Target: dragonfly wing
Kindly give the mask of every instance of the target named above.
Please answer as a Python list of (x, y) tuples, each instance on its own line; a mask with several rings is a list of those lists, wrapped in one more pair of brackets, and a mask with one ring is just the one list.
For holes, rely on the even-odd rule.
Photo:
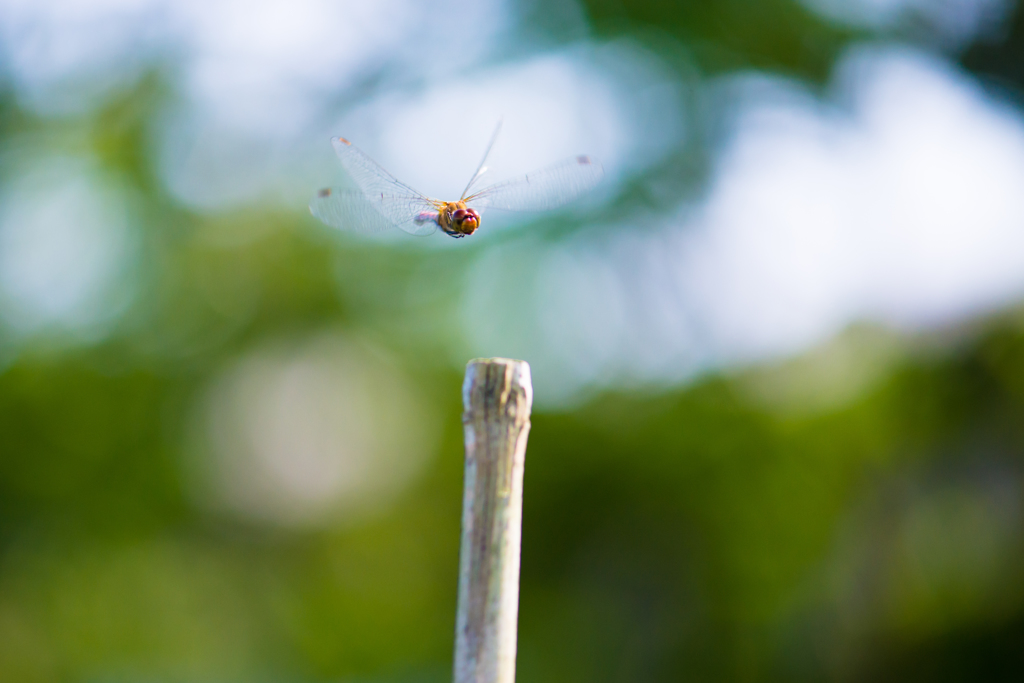
[(481, 161), (477, 169), (471, 178), (461, 196), (460, 201), (464, 201), (472, 188), (486, 170), (486, 162), (502, 128), (502, 120), (500, 117), (489, 142)]
[(420, 197), (426, 199), (418, 192), (398, 180), (382, 167), (344, 138), (336, 137), (332, 139), (332, 144), (344, 168), (363, 192), (368, 196), (381, 195), (407, 195)]
[(466, 203), (476, 208), (492, 208), (515, 211), (538, 211), (556, 208), (574, 200), (596, 186), (603, 176), (603, 169), (600, 164), (585, 156), (579, 156), (561, 162), (541, 170), (485, 188), (466, 199)]
[(432, 202), (415, 196), (393, 196), (369, 197), (361, 192), (328, 187), (319, 192), (310, 203), (310, 212), (325, 224), (354, 233), (371, 234), (397, 228), (414, 235), (430, 235), (437, 229), (437, 210)]
[(440, 207), (419, 192), (399, 181), (382, 167), (344, 138), (337, 137), (332, 139), (332, 144), (344, 168), (367, 198), (386, 219), (402, 229), (413, 234), (424, 234), (425, 225), (419, 215), (429, 210), (436, 214)]

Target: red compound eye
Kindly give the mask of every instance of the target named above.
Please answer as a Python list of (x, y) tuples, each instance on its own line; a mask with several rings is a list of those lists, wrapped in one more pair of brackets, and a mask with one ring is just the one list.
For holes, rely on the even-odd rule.
[(468, 211), (460, 208), (455, 211), (452, 216), (453, 220), (457, 222), (462, 222), (466, 218)]

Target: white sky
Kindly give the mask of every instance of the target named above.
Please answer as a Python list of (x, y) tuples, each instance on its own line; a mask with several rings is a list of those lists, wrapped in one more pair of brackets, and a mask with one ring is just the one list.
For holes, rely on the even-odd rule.
[(105, 327), (125, 310), (134, 293), (130, 277), (137, 249), (130, 225), (130, 206), (115, 180), (104, 176), (84, 158), (48, 157), (21, 163), (19, 177), (6, 185), (0, 198), (0, 320), (17, 337), (43, 332), (61, 332), (85, 339), (102, 336)]
[[(461, 308), (469, 321), (507, 295), (507, 282), (526, 278), (533, 298), (506, 322), (466, 325), (465, 338), (471, 354), (523, 356), (535, 364), (539, 404), (573, 400), (592, 387), (681, 381), (705, 369), (801, 352), (857, 319), (912, 327), (974, 315), (1017, 299), (1024, 289), (1023, 210), (1024, 132), (1019, 111), (997, 101), (945, 59), (900, 47), (858, 47), (837, 64), (830, 97), (819, 99), (798, 83), (758, 74), (739, 74), (711, 85), (725, 132), (705, 199), (680, 205), (666, 215), (641, 215), (552, 244), (523, 235), (482, 252)], [(24, 105), (47, 117), (85, 112), (156, 59), (167, 58), (183, 97), (153, 130), (160, 175), (181, 203), (216, 212), (255, 202), (277, 203), (303, 213), (311, 190), (340, 178), (327, 138), (338, 133), (350, 138), (403, 180), (441, 198), (462, 189), (498, 116), (506, 125), (492, 162), (495, 180), (576, 153), (592, 153), (609, 173), (596, 203), (614, 195), (621, 183), (659, 161), (688, 135), (680, 88), (657, 59), (634, 44), (583, 42), (555, 51), (529, 51), (510, 0), (446, 0), (428, 5), (405, 0), (372, 3), (119, 0), (92, 2), (7, 0), (0, 3), (0, 65)], [(42, 210), (31, 186), (7, 184), (0, 233), (0, 258), (10, 265), (0, 283), (4, 320), (28, 330), (65, 321), (74, 328), (90, 301), (130, 268), (129, 217), (115, 179), (96, 179), (86, 158), (58, 173), (51, 210)], [(894, 26), (909, 12), (920, 13), (957, 40), (990, 24), (1010, 6), (998, 0), (865, 0), (842, 4), (805, 0), (830, 17), (875, 26)], [(422, 27), (472, 25), (455, 50)], [(29, 177), (54, 154), (48, 149), (34, 161), (5, 158), (13, 176)], [(83, 259), (66, 258), (77, 238), (90, 243)], [(516, 61), (495, 59), (512, 46), (519, 50)], [(358, 96), (355, 87), (369, 78), (377, 85)]]
[[(910, 329), (971, 317), (1024, 296), (1024, 125), (1020, 111), (991, 98), (971, 77), (941, 59), (905, 48), (862, 47), (851, 50), (837, 65), (830, 98), (819, 100), (797, 83), (755, 74), (733, 77), (718, 84), (728, 127), (705, 200), (680, 206), (673, 217), (641, 215), (595, 237), (582, 233), (556, 245), (530, 244), (517, 253), (486, 252), (470, 275), (465, 320), (476, 321), (497, 302), (514, 313), (502, 326), (466, 325), (472, 352), (524, 357), (534, 362), (538, 401), (552, 405), (570, 402), (601, 386), (678, 382), (703, 371), (800, 353), (856, 321), (868, 320)], [(534, 294), (519, 306), (512, 281)]]
[(954, 45), (962, 44), (974, 36), (994, 29), (1009, 13), (1015, 4), (1015, 0), (799, 0), (807, 7), (839, 23), (878, 29), (892, 29), (909, 20), (915, 20), (928, 26), (939, 41)]

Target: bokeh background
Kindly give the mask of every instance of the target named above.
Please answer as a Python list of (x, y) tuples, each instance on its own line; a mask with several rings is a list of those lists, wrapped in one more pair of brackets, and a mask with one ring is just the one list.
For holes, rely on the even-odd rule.
[[(526, 358), (533, 366), (537, 401), (527, 461), (518, 678), (524, 682), (1020, 680), (1024, 649), (1024, 8), (1009, 0), (438, 0), (243, 2), (236, 0), (3, 0), (0, 4), (0, 681), (43, 683), (439, 682), (451, 677), (462, 474), (460, 382), (467, 359), (498, 355)], [(344, 134), (411, 186), (444, 199), (460, 193), (499, 117), (506, 123), (490, 164), (495, 179), (585, 152), (603, 161), (607, 176), (595, 194), (545, 216), (486, 216), (472, 239), (348, 236), (316, 223), (305, 206), (318, 187), (345, 182), (328, 140)]]

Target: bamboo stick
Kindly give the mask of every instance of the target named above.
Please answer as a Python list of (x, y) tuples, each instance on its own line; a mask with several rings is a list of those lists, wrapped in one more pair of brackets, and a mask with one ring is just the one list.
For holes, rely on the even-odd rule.
[(463, 388), (465, 447), (465, 471), (454, 675), (454, 683), (514, 683), (515, 675), (524, 461), (532, 400), (532, 388), (529, 364), (524, 361), (496, 358), (475, 360), (468, 363)]

